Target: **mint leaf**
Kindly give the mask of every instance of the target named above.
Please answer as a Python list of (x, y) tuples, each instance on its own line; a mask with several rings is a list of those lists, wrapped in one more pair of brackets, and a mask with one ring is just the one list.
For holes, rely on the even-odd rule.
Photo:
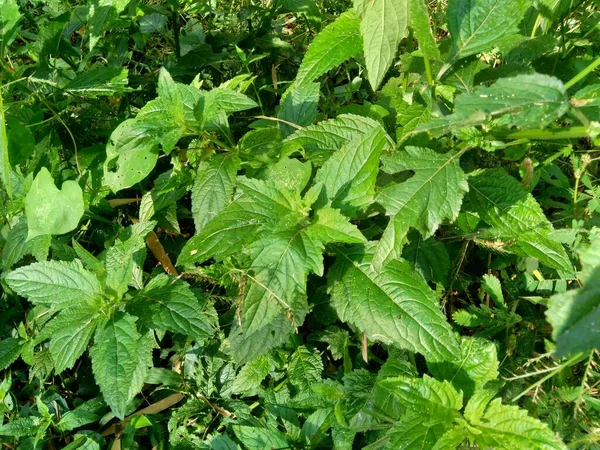
[(337, 260), (329, 271), (328, 275), (332, 304), (341, 320), (351, 323), (371, 339), (398, 346), (414, 352), (420, 352), (429, 360), (450, 359), (458, 359), (460, 353), (458, 344), (450, 326), (440, 310), (433, 292), (421, 277), (412, 270), (407, 262), (400, 260), (392, 260), (381, 269), (376, 271), (372, 269), (373, 248), (355, 245), (346, 249), (336, 247)]
[(17, 269), (9, 273), (6, 278), (9, 287), (22, 296), (27, 298), (34, 304), (46, 305), (57, 311), (82, 302), (90, 303), (103, 294), (98, 280), (92, 273), (83, 268), (79, 259), (71, 262), (53, 261), (34, 263)]
[(208, 161), (203, 161), (198, 167), (194, 184), (192, 188), (191, 201), (192, 199), (192, 213), (197, 233), (220, 212), (224, 209), (231, 200), (236, 182), (236, 175), (240, 165), (240, 161), (238, 157), (230, 153), (217, 155)]
[(406, 181), (383, 189), (376, 200), (383, 205), (390, 218), (390, 222), (379, 242), (373, 262), (378, 268), (388, 260), (399, 256), (406, 236), (411, 227), (416, 228), (424, 238), (431, 237), (443, 220), (454, 221), (458, 215), (464, 194), (468, 191), (466, 177), (459, 164), (460, 153), (438, 154), (427, 148), (407, 146), (404, 150), (386, 153), (382, 156), (383, 170), (389, 174), (408, 170), (412, 170), (415, 174)]
[(301, 63), (296, 79), (296, 83), (300, 85), (311, 82), (328, 71), (349, 59), (359, 54), (362, 47), (362, 40), (360, 34), (360, 21), (354, 12), (349, 11), (340, 15), (334, 22), (323, 29), (317, 36), (309, 47)]
[(409, 0), (382, 0), (373, 2), (369, 0), (354, 0), (354, 7), (361, 20), (360, 29), (363, 40), (364, 53), (369, 81), (373, 90), (377, 89), (395, 58), (400, 41), (408, 35), (409, 15)]
[(163, 274), (159, 274), (152, 279), (142, 290), (136, 293), (133, 303), (128, 305), (128, 310), (136, 315), (149, 326), (161, 330), (168, 330), (186, 335), (198, 340), (202, 340), (213, 334), (213, 330), (209, 320), (204, 313), (198, 300), (185, 281), (173, 278)]
[(386, 134), (382, 128), (378, 127), (365, 134), (359, 135), (347, 143), (330, 158), (325, 163), (319, 170), (315, 178), (315, 183), (323, 182), (323, 190), (319, 199), (312, 208), (317, 209), (326, 205), (340, 209), (343, 214), (352, 217), (356, 214), (357, 210), (364, 208), (372, 202), (375, 183), (379, 167), (379, 157), (383, 149), (387, 147), (389, 142)]
[(25, 199), (25, 213), (27, 217), (28, 231), (27, 241), (37, 236), (48, 234), (64, 234), (76, 228), (84, 212), (83, 193), (77, 182), (69, 180), (64, 182), (60, 190), (55, 186), (54, 181), (49, 171), (44, 166), (34, 179)]
[(499, 239), (502, 250), (524, 257), (534, 257), (544, 264), (567, 274), (573, 274), (572, 264), (561, 244), (553, 240), (549, 236), (553, 228), (535, 199), (517, 180), (510, 176), (502, 168), (483, 171), (469, 179), (470, 190), (469, 195), (470, 203), (484, 221), (492, 227), (487, 234), (493, 239)]
[(90, 351), (92, 359), (92, 369), (105, 401), (116, 416), (122, 420), (126, 414), (129, 403), (142, 387), (144, 378), (151, 361), (151, 348), (147, 344), (147, 339), (140, 335), (136, 328), (136, 317), (119, 312), (107, 320), (105, 324), (97, 329), (94, 339), (94, 344)]

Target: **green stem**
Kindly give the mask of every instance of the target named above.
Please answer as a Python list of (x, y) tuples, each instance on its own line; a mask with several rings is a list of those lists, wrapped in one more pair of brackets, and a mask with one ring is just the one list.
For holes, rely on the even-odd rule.
[(598, 57), (590, 64), (586, 68), (581, 71), (574, 77), (565, 84), (565, 88), (568, 89), (570, 88), (580, 81), (585, 77), (591, 72), (600, 66), (600, 57)]
[(425, 56), (423, 56), (424, 63), (427, 80), (429, 85), (432, 86), (434, 85), (434, 80), (432, 76), (431, 67), (429, 59)]
[(542, 14), (540, 13), (538, 13), (530, 36), (531, 38), (535, 37), (535, 35), (540, 24), (542, 19)]
[(0, 174), (2, 177), (2, 183), (3, 183), (9, 198), (12, 199), (11, 169), (8, 150), (8, 142), (5, 122), (4, 109), (2, 96), (0, 93), (0, 150), (2, 153), (0, 160)]
[(543, 140), (566, 139), (573, 139), (589, 137), (589, 131), (587, 127), (579, 126), (574, 127), (557, 129), (545, 129), (523, 130), (508, 132), (497, 132), (491, 133), (491, 136), (498, 139), (522, 139)]

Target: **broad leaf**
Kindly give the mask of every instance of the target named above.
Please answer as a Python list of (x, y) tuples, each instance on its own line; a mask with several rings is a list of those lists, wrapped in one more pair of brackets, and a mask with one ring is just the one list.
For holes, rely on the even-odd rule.
[(306, 233), (312, 238), (326, 244), (338, 242), (343, 243), (357, 243), (366, 242), (365, 238), (354, 224), (351, 224), (348, 220), (339, 210), (327, 207), (324, 207), (316, 211), (314, 219), (306, 229)]
[(240, 163), (239, 159), (231, 153), (217, 155), (209, 161), (204, 161), (199, 165), (192, 191), (191, 197), (192, 205), (192, 213), (197, 233), (220, 212), (224, 209), (231, 200), (235, 186), (237, 170), (239, 169)]
[(129, 314), (118, 313), (106, 321), (105, 325), (97, 329), (94, 339), (94, 344), (91, 349), (92, 367), (95, 379), (99, 386), (105, 401), (118, 418), (123, 419), (127, 411), (128, 404), (140, 390), (143, 385), (145, 374), (151, 362), (151, 349), (148, 345), (148, 339), (140, 335), (136, 328), (135, 318)]
[(238, 184), (240, 193), (234, 201), (223, 210), (198, 233), (186, 243), (179, 256), (178, 265), (187, 265), (202, 262), (211, 257), (220, 259), (240, 251), (243, 247), (254, 239), (259, 231), (268, 227), (270, 231), (274, 231), (278, 228), (285, 229), (292, 227), (300, 221), (304, 215), (301, 211), (301, 202), (297, 194), (293, 194), (284, 188), (279, 187), (273, 182), (267, 183), (259, 180), (241, 178)]
[(433, 238), (425, 239), (417, 232), (408, 235), (409, 243), (403, 247), (402, 254), (402, 258), (409, 262), (412, 268), (422, 275), (426, 281), (444, 285), (450, 272), (451, 266), (451, 262), (449, 253), (443, 243)]
[(340, 15), (336, 20), (321, 31), (309, 47), (301, 63), (296, 79), (296, 83), (300, 85), (311, 82), (328, 71), (360, 53), (362, 46), (362, 40), (360, 34), (360, 20), (353, 11), (349, 11)]
[(414, 132), (427, 131), (434, 135), (443, 134), (461, 127), (481, 125), (491, 118), (500, 118), (492, 125), (497, 126), (516, 126), (522, 128), (542, 128), (548, 125), (566, 113), (570, 106), (566, 90), (562, 82), (555, 77), (539, 74), (530, 74), (507, 78), (502, 78), (492, 85), (479, 87), (472, 92), (463, 93), (457, 97), (453, 114), (428, 122), (414, 130)]
[(11, 337), (0, 341), (0, 370), (3, 370), (7, 368), (18, 358), (22, 348), (25, 343), (19, 339)]
[[(0, 0), (0, 59), (4, 59), (8, 45), (12, 42), (14, 33), (20, 19), (22, 15), (19, 10), (19, 6), (16, 0)], [(0, 103), (0, 108), (2, 107)]]
[(247, 275), (249, 283), (242, 305), (242, 326), (246, 333), (252, 333), (267, 325), (283, 312), (296, 327), (301, 325), (308, 310), (306, 295), (306, 279), (310, 272), (322, 274), (323, 266), (319, 241), (313, 241), (305, 232), (292, 230), (275, 234), (270, 237), (266, 237), (255, 242), (247, 249), (252, 259), (250, 270)]
[(320, 87), (319, 83), (307, 83), (302, 85), (293, 83), (286, 91), (282, 97), (277, 117), (285, 122), (278, 123), (284, 137), (288, 136), (294, 132), (296, 128), (285, 123), (286, 121), (299, 127), (304, 127), (312, 124), (316, 118), (320, 92)]
[(408, 35), (409, 17), (409, 0), (354, 0), (354, 7), (361, 20), (360, 29), (363, 40), (363, 47), (369, 82), (374, 91), (378, 88), (395, 57), (400, 41)]
[(449, 0), (447, 14), (448, 30), (452, 36), (453, 52), (451, 62), (470, 55), (489, 51), (500, 40), (518, 32), (518, 26), (530, 4), (527, 0)]
[(209, 320), (204, 313), (198, 300), (187, 284), (182, 280), (171, 278), (163, 273), (154, 277), (144, 288), (135, 295), (134, 302), (128, 305), (128, 309), (135, 314), (150, 327), (160, 330), (168, 330), (186, 335), (197, 340), (202, 340), (211, 335), (213, 330)]
[(233, 425), (232, 428), (237, 438), (243, 443), (246, 448), (254, 450), (268, 450), (289, 448), (289, 445), (284, 435), (278, 431), (264, 428), (237, 425)]
[(44, 166), (37, 175), (25, 199), (25, 212), (27, 217), (28, 231), (28, 240), (40, 235), (51, 234), (64, 234), (76, 228), (84, 212), (83, 193), (78, 183), (71, 180), (64, 182), (60, 190), (55, 186), (53, 178)]
[(111, 26), (117, 18), (120, 13), (124, 10), (128, 3), (128, 0), (92, 0), (89, 4), (88, 20), (89, 30), (89, 47), (90, 53), (98, 41)]
[(105, 412), (106, 408), (104, 401), (100, 398), (95, 398), (85, 402), (74, 409), (64, 414), (56, 426), (62, 431), (69, 431), (91, 423), (96, 422), (101, 419)]
[(517, 180), (510, 176), (502, 168), (484, 171), (470, 178), (469, 183), (470, 189), (469, 196), (470, 202), (482, 219), (492, 227), (487, 233), (490, 238), (500, 240), (499, 246), (502, 250), (516, 254), (523, 257), (533, 257), (539, 259), (543, 264), (563, 272), (569, 275), (573, 273), (573, 266), (561, 244), (551, 239), (549, 235), (553, 230), (552, 225), (545, 216), (540, 206), (532, 195)]
[(383, 205), (390, 218), (390, 222), (379, 242), (373, 262), (377, 268), (389, 260), (399, 256), (406, 236), (411, 227), (415, 228), (426, 238), (431, 237), (443, 220), (453, 221), (458, 216), (464, 194), (468, 191), (466, 177), (459, 164), (460, 153), (438, 154), (427, 148), (407, 147), (403, 150), (384, 154), (382, 158), (384, 171), (391, 173), (412, 170), (415, 174), (406, 181), (383, 189), (376, 200)]
[(537, 448), (563, 450), (567, 448), (545, 423), (528, 416), (526, 410), (520, 409), (516, 406), (503, 405), (499, 398), (491, 402), (477, 427), (483, 433), (474, 435), (477, 444), (482, 447), (504, 450), (511, 450), (517, 448)]
[(271, 349), (281, 345), (286, 342), (293, 330), (292, 325), (288, 317), (283, 312), (280, 315), (254, 333), (249, 333), (244, 329), (236, 324), (232, 329), (227, 339), (227, 348), (226, 352), (231, 355), (234, 361), (238, 364), (243, 364), (266, 353)]
[(300, 390), (305, 391), (309, 390), (311, 386), (322, 381), (323, 364), (321, 357), (314, 349), (312, 351), (305, 346), (299, 346), (292, 355), (288, 367), (288, 373), (289, 381)]
[(373, 253), (372, 247), (353, 246), (347, 249), (336, 248), (337, 258), (328, 275), (332, 304), (341, 320), (351, 323), (371, 339), (398, 346), (422, 354), (431, 360), (458, 359), (460, 354), (459, 346), (450, 326), (439, 308), (435, 295), (422, 278), (412, 270), (407, 262), (400, 260), (392, 260), (380, 270), (375, 271), (372, 267)]
[(428, 366), (433, 376), (439, 380), (447, 380), (451, 382), (455, 388), (461, 391), (468, 399), (474, 393), (476, 388), (491, 380), (495, 380), (498, 376), (498, 367), (497, 350), (493, 343), (483, 339), (474, 337), (462, 337), (460, 344), (461, 357), (459, 361), (445, 361), (429, 363)]
[(22, 296), (27, 298), (34, 304), (41, 304), (49, 306), (56, 311), (84, 302), (91, 303), (98, 297), (102, 295), (102, 289), (96, 277), (84, 268), (77, 259), (71, 262), (53, 261), (34, 263), (17, 269), (9, 273), (6, 278), (9, 287)]
[(413, 31), (415, 38), (418, 40), (419, 48), (425, 57), (432, 60), (440, 60), (441, 58), (439, 50), (430, 26), (430, 20), (428, 6), (424, 0), (409, 0), (410, 8), (410, 27)]
[(273, 364), (271, 359), (268, 355), (264, 355), (250, 361), (241, 368), (234, 381), (233, 380), (232, 392), (237, 393), (254, 393), (258, 387), (269, 373)]
[(388, 137), (382, 128), (378, 127), (365, 134), (359, 135), (347, 143), (330, 158), (326, 162), (316, 174), (315, 183), (323, 182), (323, 189), (319, 199), (313, 208), (317, 209), (327, 204), (334, 208), (340, 209), (343, 214), (352, 217), (356, 214), (357, 210), (364, 208), (371, 203), (373, 199), (375, 182), (379, 168), (379, 157), (383, 149), (388, 146)]
[(580, 279), (584, 287), (556, 294), (550, 298), (546, 315), (553, 328), (553, 337), (557, 343), (556, 352), (557, 357), (583, 352), (587, 352), (599, 347), (600, 339), (600, 331), (598, 327), (600, 312), (600, 245), (596, 239), (581, 255), (581, 260), (583, 268)]
[(310, 161), (317, 166), (321, 166), (335, 151), (339, 150), (342, 146), (360, 135), (368, 133), (372, 130), (381, 127), (379, 123), (372, 119), (351, 114), (343, 114), (334, 119), (330, 119), (297, 131), (286, 139), (284, 143), (284, 149), (287, 153), (291, 153), (297, 150), (302, 150)]
[(387, 442), (384, 448), (386, 450), (416, 450), (431, 449), (438, 439), (443, 435), (445, 428), (443, 424), (432, 421), (424, 421), (421, 413), (408, 413), (387, 432), (385, 438)]

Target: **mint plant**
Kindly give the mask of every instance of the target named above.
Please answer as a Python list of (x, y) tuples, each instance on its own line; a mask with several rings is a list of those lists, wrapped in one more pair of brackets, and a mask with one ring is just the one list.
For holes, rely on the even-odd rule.
[(11, 449), (82, 448), (264, 449), (273, 448), (455, 449), (460, 448), (531, 449), (595, 448), (599, 446), (598, 359), (598, 156), (600, 124), (598, 6), (595, 2), (532, 2), (521, 0), (425, 2), (421, 0), (224, 2), (0, 1), (0, 250), (2, 257), (0, 312), (0, 443)]

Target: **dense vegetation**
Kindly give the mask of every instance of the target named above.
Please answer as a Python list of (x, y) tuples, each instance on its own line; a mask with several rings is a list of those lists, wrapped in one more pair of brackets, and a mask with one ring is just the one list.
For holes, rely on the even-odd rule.
[(0, 0), (0, 412), (0, 445), (8, 449), (456, 449), (600, 449), (599, 359), (600, 335), (600, 186), (597, 179), (600, 135), (600, 2), (592, 0), (354, 0)]

